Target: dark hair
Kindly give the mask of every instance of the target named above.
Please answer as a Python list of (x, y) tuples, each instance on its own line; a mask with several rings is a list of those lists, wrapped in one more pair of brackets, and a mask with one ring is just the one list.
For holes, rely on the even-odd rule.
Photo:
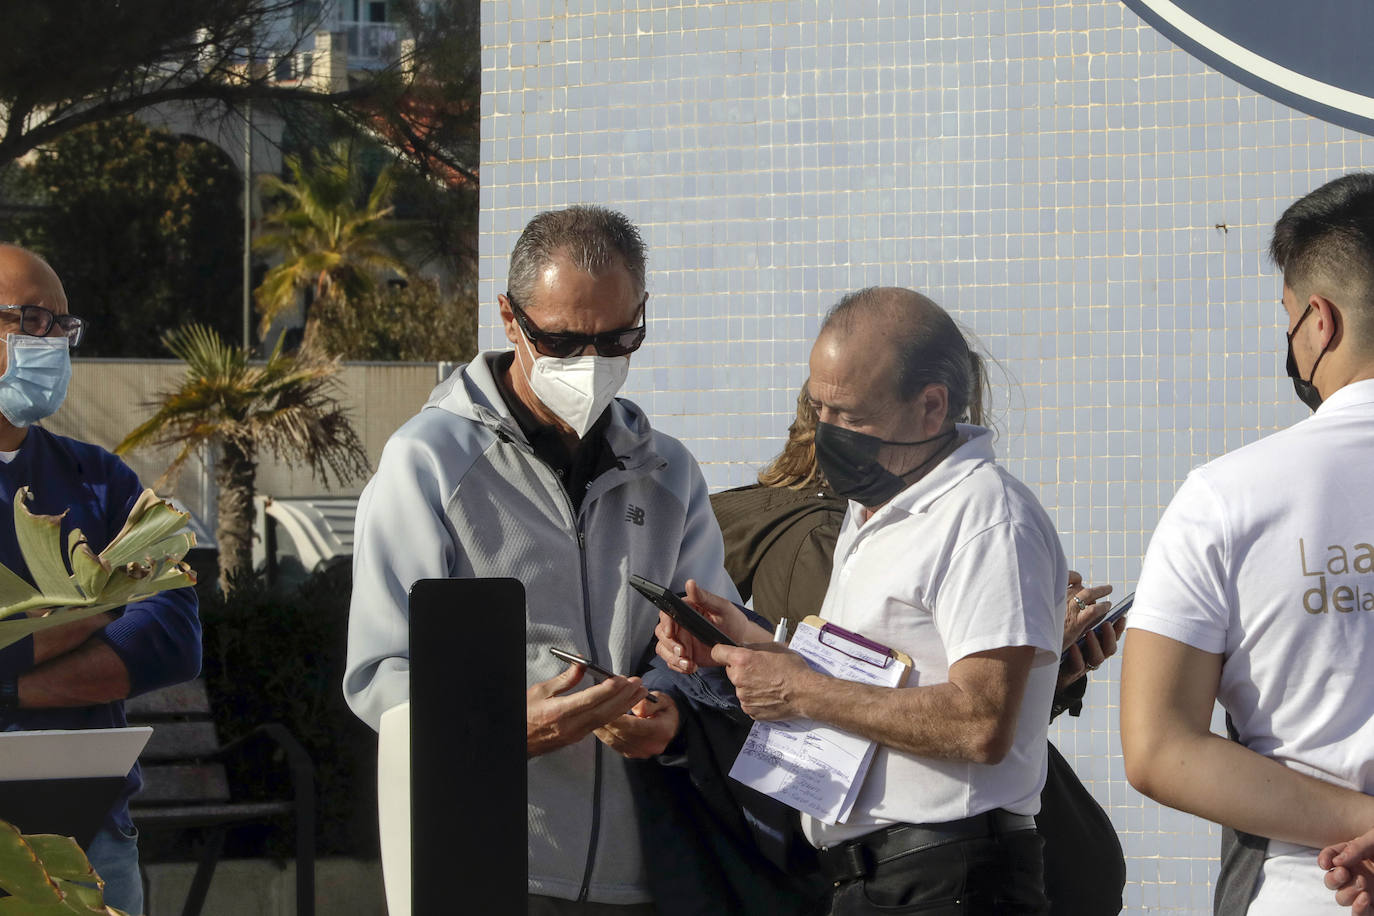
[(630, 275), (640, 295), (645, 289), (645, 246), (638, 230), (623, 214), (606, 208), (592, 205), (576, 205), (565, 209), (542, 212), (532, 219), (522, 232), (512, 251), (508, 272), (507, 290), (520, 304), (528, 304), (539, 276), (558, 254), (566, 255), (580, 270), (595, 273), (618, 259)]
[(831, 329), (848, 332), (862, 316), (863, 320), (883, 319), (890, 330), (898, 369), (896, 392), (901, 401), (910, 401), (930, 384), (942, 384), (948, 392), (948, 421), (984, 424), (984, 394), (987, 384), (982, 358), (969, 347), (961, 331), (947, 312), (927, 297), (907, 289), (871, 287), (845, 295), (827, 314), (821, 326), (821, 334)]
[(798, 396), (795, 419), (788, 427), (788, 438), (783, 450), (758, 476), (758, 481), (762, 486), (788, 488), (800, 490), (827, 488), (827, 484), (816, 459), (815, 434), (818, 415), (809, 395), (808, 384), (804, 383)]
[(1327, 294), (1344, 295), (1351, 299), (1344, 304), (1359, 307), (1355, 319), (1362, 328), (1374, 317), (1374, 173), (1356, 172), (1330, 181), (1291, 204), (1275, 224), (1269, 255), (1283, 274), (1285, 284), (1296, 291), (1305, 291), (1314, 284), (1322, 284)]

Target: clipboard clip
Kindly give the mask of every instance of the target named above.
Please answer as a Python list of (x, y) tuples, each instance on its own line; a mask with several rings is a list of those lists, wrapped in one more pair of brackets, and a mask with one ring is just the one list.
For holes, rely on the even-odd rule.
[[(894, 661), (893, 651), (888, 647), (831, 623), (825, 623), (818, 635), (819, 642), (853, 659), (885, 669)], [(848, 648), (841, 643), (849, 643)]]

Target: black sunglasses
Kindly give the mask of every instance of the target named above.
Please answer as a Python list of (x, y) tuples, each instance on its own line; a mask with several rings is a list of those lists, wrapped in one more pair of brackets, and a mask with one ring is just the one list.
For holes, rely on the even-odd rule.
[(604, 357), (616, 357), (628, 355), (639, 348), (647, 334), (644, 320), (646, 305), (641, 303), (640, 323), (636, 326), (595, 334), (582, 334), (559, 332), (547, 332), (540, 329), (507, 291), (506, 297), (510, 304), (518, 325), (539, 354), (555, 358), (564, 358), (582, 353), (589, 346), (593, 346), (597, 354)]
[(35, 305), (0, 305), (0, 312), (9, 313), (18, 312), (18, 323), (21, 334), (38, 337), (46, 337), (55, 325), (68, 340), (70, 348), (75, 349), (83, 338), (86, 325), (83, 319), (69, 314), (58, 314), (44, 307)]

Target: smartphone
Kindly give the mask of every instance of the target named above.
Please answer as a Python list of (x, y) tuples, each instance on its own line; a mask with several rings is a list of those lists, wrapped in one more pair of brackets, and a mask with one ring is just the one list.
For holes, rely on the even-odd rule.
[[(1128, 594), (1112, 607), (1106, 615), (1096, 623), (1075, 643), (1081, 651), (1085, 648), (1087, 632), (1095, 631), (1104, 624), (1112, 624), (1126, 614), (1132, 606), (1134, 598), (1134, 592)], [(1061, 656), (1061, 661), (1067, 660), (1070, 651), (1066, 648)]]
[(582, 656), (574, 652), (554, 647), (550, 647), (551, 654), (560, 659), (571, 664), (581, 664), (597, 683), (616, 675), (614, 673)]
[(736, 646), (735, 642), (705, 617), (685, 602), (682, 598), (660, 585), (637, 575), (631, 575), (627, 583), (660, 609), (666, 613), (704, 645), (710, 647), (720, 644)]
[[(574, 652), (554, 647), (550, 647), (551, 654), (563, 661), (573, 664), (579, 664), (585, 667), (589, 675), (598, 683), (616, 675), (607, 669)], [(657, 698), (651, 691), (647, 698), (650, 702), (657, 703)]]

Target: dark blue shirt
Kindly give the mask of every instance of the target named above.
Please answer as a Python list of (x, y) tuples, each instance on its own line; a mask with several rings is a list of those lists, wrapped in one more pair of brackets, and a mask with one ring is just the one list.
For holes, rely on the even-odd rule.
[[(31, 427), (16, 457), (10, 463), (0, 463), (0, 563), (32, 583), (32, 578), (20, 552), (13, 523), (15, 491), (27, 485), (33, 495), (28, 508), (36, 514), (65, 515), (62, 524), (62, 544), (73, 529), (80, 528), (94, 552), (99, 553), (121, 529), (143, 488), (134, 472), (122, 460), (100, 447), (52, 434), (38, 426)], [(201, 636), (195, 590), (183, 587), (128, 606), (94, 638), (102, 638), (121, 659), (128, 671), (133, 696), (194, 678), (200, 670)], [(123, 701), (85, 707), (15, 710), (2, 724), (6, 730), (107, 728), (126, 725)], [(35, 666), (31, 636), (0, 651), (0, 677), (18, 676)], [(128, 776), (125, 790), (109, 815), (109, 821), (128, 832), (131, 827), (127, 801), (143, 784), (137, 763)]]

